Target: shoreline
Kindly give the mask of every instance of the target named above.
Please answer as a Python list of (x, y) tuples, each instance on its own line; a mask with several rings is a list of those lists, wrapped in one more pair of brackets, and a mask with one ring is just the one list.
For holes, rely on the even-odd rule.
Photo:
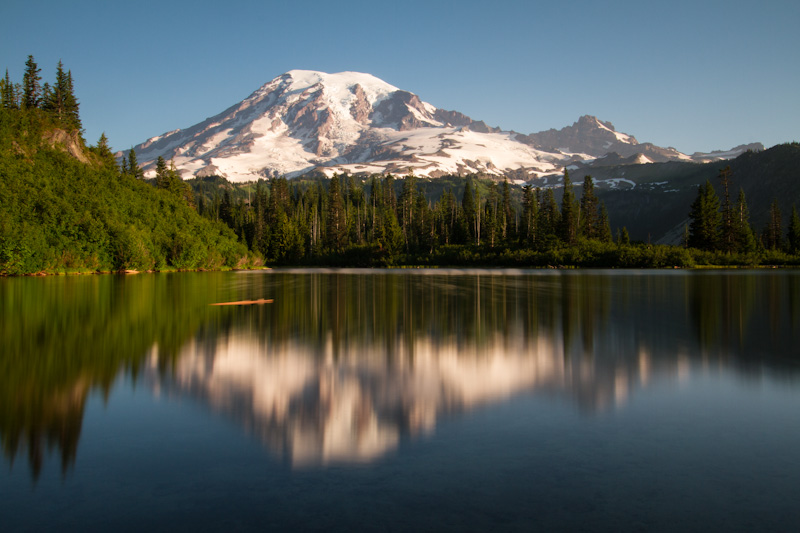
[(709, 265), (643, 267), (627, 266), (601, 266), (555, 265), (542, 266), (534, 265), (489, 265), (481, 264), (463, 265), (392, 265), (380, 266), (334, 265), (316, 264), (314, 265), (288, 265), (262, 266), (250, 268), (188, 269), (145, 270), (141, 271), (129, 269), (122, 271), (67, 271), (49, 272), (45, 271), (23, 274), (0, 274), (0, 278), (45, 277), (89, 276), (94, 275), (117, 275), (132, 276), (142, 274), (168, 274), (210, 272), (250, 272), (276, 270), (328, 269), (339, 270), (353, 270), (351, 269), (380, 271), (397, 270), (453, 270), (472, 269), (495, 270), (579, 270), (590, 271), (613, 270), (658, 271), (672, 271), (676, 270), (693, 271), (702, 271), (719, 270), (723, 271), (740, 270), (798, 270), (800, 266), (788, 264), (784, 265)]

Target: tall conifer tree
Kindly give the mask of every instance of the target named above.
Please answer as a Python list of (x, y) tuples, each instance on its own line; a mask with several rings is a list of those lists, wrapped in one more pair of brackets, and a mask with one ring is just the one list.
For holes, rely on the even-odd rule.
[(608, 214), (604, 203), (601, 203), (600, 210), (600, 216), (598, 234), (597, 238), (602, 242), (609, 243), (612, 241), (612, 236), (610, 223)]
[(69, 72), (68, 70), (66, 78), (66, 92), (64, 96), (64, 111), (66, 124), (71, 128), (82, 132), (82, 125), (79, 114), (79, 104), (74, 92), (73, 78), (70, 70)]
[(346, 225), (343, 200), (340, 189), (340, 182), (338, 174), (334, 173), (329, 185), (328, 196), (328, 208), (326, 220), (326, 238), (329, 249), (335, 252), (339, 252), (344, 248), (346, 231)]
[(128, 173), (133, 177), (137, 179), (144, 179), (144, 173), (138, 164), (137, 157), (134, 149), (132, 148), (129, 153), (128, 158)]
[(559, 236), (565, 243), (571, 245), (575, 243), (577, 239), (577, 235), (578, 215), (575, 203), (575, 197), (571, 181), (570, 180), (568, 171), (565, 167), (563, 180), (564, 186), (564, 193), (562, 198), (561, 217)]
[(762, 234), (762, 240), (765, 248), (776, 250), (782, 248), (782, 227), (781, 212), (776, 198), (774, 199), (771, 205), (769, 213), (769, 218), (766, 226)]
[(756, 239), (749, 221), (749, 212), (744, 191), (740, 188), (737, 200), (733, 210), (732, 223), (735, 246), (735, 250), (740, 253), (750, 253), (756, 250)]
[(589, 239), (598, 239), (601, 231), (600, 224), (599, 201), (594, 191), (594, 185), (592, 177), (587, 175), (584, 179), (580, 204), (580, 234)]
[(790, 253), (795, 254), (800, 254), (800, 219), (796, 208), (793, 204), (787, 235), (787, 243)]
[(516, 233), (517, 229), (516, 224), (516, 215), (513, 207), (511, 203), (511, 196), (510, 187), (507, 177), (503, 183), (502, 191), (501, 210), (501, 222), (502, 238), (504, 242), (508, 243), (514, 241), (516, 238)]
[(160, 189), (167, 189), (169, 186), (168, 171), (166, 163), (162, 156), (158, 156), (156, 166), (156, 187)]
[(0, 104), (3, 108), (10, 109), (18, 109), (19, 105), (14, 83), (10, 79), (8, 71), (6, 68), (5, 76), (3, 80), (0, 80)]
[(730, 197), (729, 189), (731, 172), (730, 165), (720, 170), (718, 175), (723, 187), (722, 209), (721, 218), (721, 246), (724, 251), (729, 253), (734, 251), (736, 247), (736, 243), (734, 223), (734, 212)]
[(476, 204), (476, 198), (473, 189), (472, 178), (467, 178), (462, 199), (462, 210), (468, 234), (468, 242), (477, 242), (477, 224), (478, 210)]
[(559, 209), (555, 199), (554, 189), (550, 188), (544, 191), (541, 195), (539, 210), (539, 220), (537, 224), (537, 237), (538, 247), (545, 248), (551, 245), (554, 240), (558, 238), (558, 233), (561, 218)]
[(32, 55), (29, 54), (23, 79), (23, 84), (22, 107), (26, 109), (31, 109), (39, 107), (41, 94), (41, 81), (40, 70)]
[(522, 246), (526, 248), (532, 248), (536, 242), (537, 236), (538, 203), (535, 192), (530, 184), (523, 185), (522, 214), (522, 222), (520, 228), (520, 238)]
[(689, 216), (691, 220), (689, 239), (688, 243), (690, 247), (706, 250), (713, 250), (718, 248), (721, 217), (719, 210), (719, 200), (711, 183), (707, 180), (705, 184), (699, 185), (697, 198), (693, 202)]
[(103, 131), (96, 145), (93, 150), (100, 158), (101, 162), (106, 166), (110, 166), (116, 164), (114, 156), (109, 146), (107, 137)]
[(56, 81), (53, 90), (51, 108), (55, 112), (58, 119), (62, 124), (66, 124), (67, 120), (66, 113), (66, 102), (67, 94), (70, 89), (68, 80), (61, 61), (58, 62), (56, 76)]

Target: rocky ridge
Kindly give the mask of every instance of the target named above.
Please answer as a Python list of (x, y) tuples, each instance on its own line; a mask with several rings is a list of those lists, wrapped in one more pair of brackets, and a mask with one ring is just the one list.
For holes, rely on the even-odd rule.
[(440, 109), (423, 101), (415, 94), (397, 88), (369, 74), (346, 72), (332, 74), (310, 71), (294, 70), (274, 79), (234, 106), (193, 126), (160, 135), (134, 147), (146, 174), (152, 174), (157, 157), (173, 160), (184, 177), (219, 175), (234, 181), (248, 181), (280, 175), (295, 176), (310, 172), (389, 173), (435, 177), (447, 174), (469, 174), (510, 175), (522, 180), (553, 174), (570, 165), (584, 166), (614, 164), (624, 161), (636, 164), (671, 161), (705, 162), (733, 158), (749, 149), (764, 149), (757, 143), (722, 152), (687, 155), (676, 150), (638, 142), (633, 136), (616, 131), (612, 124), (592, 116), (582, 116), (574, 125), (531, 134), (523, 134), (491, 127), (459, 112)]

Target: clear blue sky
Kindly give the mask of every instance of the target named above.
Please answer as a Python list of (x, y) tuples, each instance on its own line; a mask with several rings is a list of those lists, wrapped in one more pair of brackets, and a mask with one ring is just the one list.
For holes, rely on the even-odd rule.
[(0, 67), (20, 82), (28, 54), (32, 54), (42, 70), (43, 81), (52, 81), (59, 58), (73, 74), (87, 140), (92, 144), (105, 131), (113, 148), (122, 150), (166, 131), (188, 127), (240, 101), (263, 84), (291, 69), (368, 72), (439, 107), (457, 110), (495, 127), (527, 133), (570, 125), (584, 114), (595, 115), (641, 141), (676, 147), (683, 152), (706, 151), (759, 141), (767, 146), (800, 139), (800, 4), (797, 0), (729, 1), (485, 1), (202, 1), (117, 2), (113, 1), (1, 0), (0, 5)]

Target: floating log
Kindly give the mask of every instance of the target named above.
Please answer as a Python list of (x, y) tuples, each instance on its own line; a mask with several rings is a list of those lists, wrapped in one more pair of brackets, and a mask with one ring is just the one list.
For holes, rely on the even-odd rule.
[(248, 300), (229, 302), (213, 303), (209, 305), (216, 306), (229, 306), (252, 305), (260, 305), (264, 304), (273, 303), (273, 299), (260, 299), (256, 300)]

